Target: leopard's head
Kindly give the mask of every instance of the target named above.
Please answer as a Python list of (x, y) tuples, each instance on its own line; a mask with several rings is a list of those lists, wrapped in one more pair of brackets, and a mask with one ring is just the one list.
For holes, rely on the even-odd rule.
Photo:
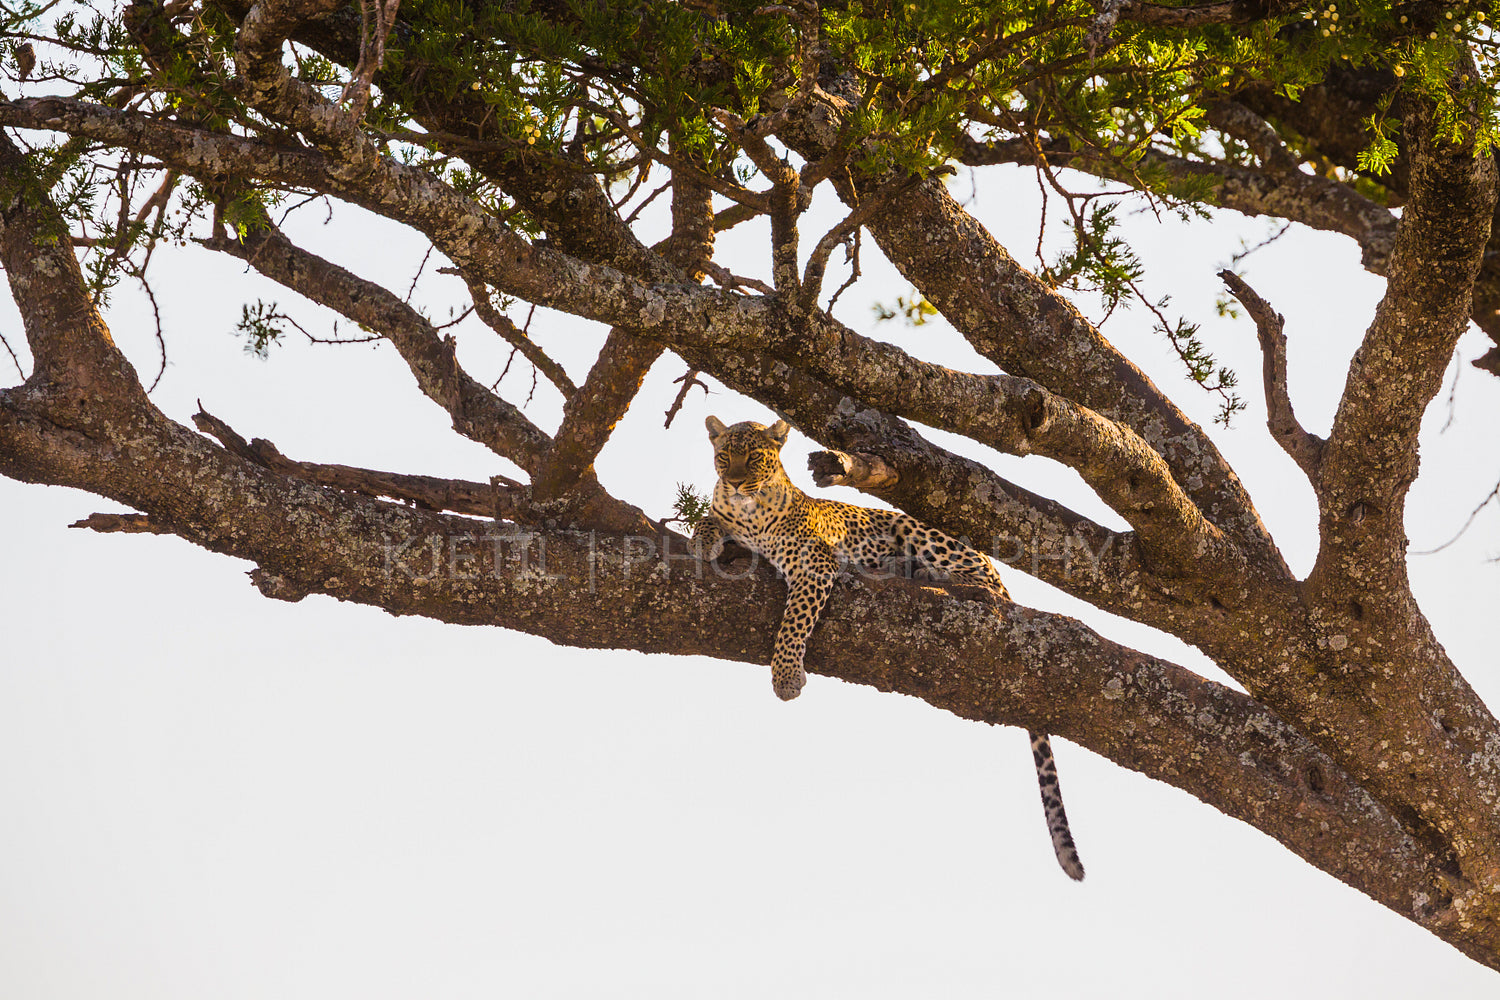
[(779, 454), (788, 437), (789, 425), (780, 419), (768, 427), (759, 423), (746, 421), (730, 426), (710, 415), (705, 422), (714, 448), (715, 467), (720, 479), (742, 496), (754, 494), (779, 475), (784, 475)]

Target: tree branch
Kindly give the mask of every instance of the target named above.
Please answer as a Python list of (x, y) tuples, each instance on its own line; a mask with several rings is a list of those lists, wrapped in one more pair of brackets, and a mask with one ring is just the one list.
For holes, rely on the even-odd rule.
[(0, 133), (0, 260), (20, 311), (33, 359), (33, 371), (26, 384), (46, 391), (63, 386), (81, 392), (80, 405), (87, 405), (89, 383), (102, 382), (119, 392), (141, 392), (136, 372), (115, 347), (103, 319), (87, 293), (78, 261), (72, 251), (64, 222), (36, 178), (25, 157), (7, 135)]
[(649, 370), (663, 350), (661, 343), (646, 340), (621, 327), (614, 327), (610, 332), (583, 386), (566, 401), (562, 421), (554, 437), (552, 446), (539, 464), (533, 479), (532, 499), (539, 504), (554, 501), (570, 491), (592, 470), (593, 462), (638, 393)]
[[(486, 484), (424, 476), (383, 472), (337, 464), (320, 464), (295, 461), (286, 457), (269, 441), (259, 438), (247, 442), (222, 421), (201, 409), (193, 417), (194, 424), (201, 430), (214, 436), (232, 453), (282, 475), (342, 491), (373, 497), (386, 497), (412, 504), (421, 510), (448, 511), (489, 519), (496, 518), (498, 510), (507, 509), (506, 499), (521, 488), (520, 484), (501, 476)], [(77, 526), (87, 526), (102, 530), (97, 525), (80, 522)], [(148, 530), (164, 531), (168, 529), (154, 527)]]
[(867, 453), (857, 453), (851, 454), (835, 450), (810, 453), (807, 462), (809, 471), (813, 473), (815, 484), (820, 487), (846, 486), (878, 494), (897, 485), (900, 480), (899, 472), (893, 468), (880, 456)]
[(96, 513), (70, 524), (69, 528), (83, 528), (102, 533), (145, 533), (170, 534), (171, 530), (152, 520), (148, 515), (137, 513)]
[[(779, 586), (767, 569), (729, 579), (685, 558), (686, 539), (563, 532), (542, 534), (448, 517), (287, 479), (228, 453), (175, 424), (160, 422), (155, 436), (117, 457), (107, 448), (74, 453), (24, 446), (17, 438), (51, 433), (43, 424), (18, 420), (8, 398), (0, 397), (0, 456), (35, 455), (28, 477), (79, 485), (142, 509), (198, 545), (259, 564), (255, 583), (270, 596), (294, 600), (313, 592), (464, 625), (502, 623), (570, 645), (622, 647), (765, 661), (780, 618)], [(1437, 891), (1450, 880), (1422, 846), (1318, 750), (1246, 696), (1109, 642), (1071, 619), (1016, 607), (957, 601), (949, 594), (899, 581), (838, 587), (808, 650), (807, 665), (815, 673), (907, 693), (966, 718), (1046, 729), (1078, 741), (1133, 769), (1169, 782), (1275, 836), (1300, 855), (1485, 961), (1500, 953), (1491, 937), (1443, 923), (1466, 898)], [(713, 625), (733, 617), (733, 636)], [(308, 526), (289, 540), (287, 525)]]
[(1267, 171), (1276, 174), (1286, 174), (1296, 171), (1299, 165), (1297, 157), (1291, 153), (1267, 121), (1247, 107), (1235, 101), (1226, 99), (1214, 103), (1207, 108), (1207, 120), (1226, 134), (1242, 141), (1253, 151)]
[[(533, 501), (543, 503), (559, 499), (572, 489), (593, 463), (640, 389), (651, 367), (663, 352), (662, 344), (641, 338), (635, 331), (622, 327), (613, 327), (581, 390), (567, 400), (554, 444), (533, 478)], [(672, 233), (655, 248), (668, 261), (697, 282), (713, 256), (714, 236), (711, 189), (700, 181), (700, 164), (689, 164), (690, 169), (674, 170), (672, 182)]]
[(571, 398), (579, 389), (562, 366), (542, 350), (528, 335), (506, 316), (496, 309), (483, 282), (466, 279), (475, 312), (482, 322), (508, 343), (534, 366), (541, 371), (566, 399)]
[[(1411, 155), (1411, 194), (1398, 227), (1386, 293), (1353, 361), (1315, 484), (1320, 508), (1320, 551), (1303, 593), (1321, 636), (1320, 671), (1300, 684), (1270, 683), (1279, 712), (1311, 733), (1381, 801), (1409, 803), (1412, 828), (1447, 843), (1465, 879), (1491, 893), (1500, 892), (1500, 819), (1493, 807), (1500, 798), (1500, 762), (1493, 758), (1496, 721), (1453, 666), (1412, 596), (1406, 568), (1405, 498), (1417, 472), (1417, 437), (1423, 411), (1441, 386), (1442, 376), (1469, 318), (1470, 292), (1487, 243), (1496, 203), (1496, 165), (1493, 156), (1475, 157), (1472, 147), (1443, 140), (1425, 103), (1411, 100), (1402, 131)], [(1376, 719), (1383, 730), (1403, 733), (1398, 767), (1368, 747), (1366, 734)], [(1463, 916), (1469, 922), (1500, 922), (1494, 905)]]
[[(1417, 468), (1416, 439), (1424, 409), (1439, 389), (1454, 348), (1469, 319), (1472, 287), (1488, 240), (1496, 202), (1496, 166), (1493, 156), (1475, 157), (1471, 148), (1438, 138), (1428, 110), (1413, 100), (1403, 132), (1411, 144), (1412, 192), (1399, 223), (1386, 292), (1352, 365), (1325, 452), (1320, 498), (1324, 519), (1320, 567), (1344, 575), (1356, 558), (1369, 575), (1378, 559), (1379, 577), (1404, 585), (1404, 531), (1399, 513)], [(1358, 532), (1358, 544), (1338, 526), (1357, 502), (1373, 517)]]
[(517, 409), (467, 374), (457, 363), (452, 340), (443, 338), (427, 319), (388, 290), (293, 244), (269, 219), (261, 219), (262, 227), (249, 229), (243, 241), (221, 236), (204, 241), (206, 246), (242, 259), (261, 273), (300, 294), (386, 337), (408, 364), (422, 392), (449, 412), (456, 430), (529, 471), (550, 445), (548, 437)]
[(1223, 24), (1241, 24), (1274, 19), (1301, 9), (1300, 5), (1283, 0), (1221, 0), (1211, 3), (1180, 7), (1126, 0), (1120, 6), (1118, 16), (1121, 20), (1155, 28), (1194, 29)]
[[(980, 353), (1011, 374), (1027, 377), (1136, 432), (1162, 458), (1210, 523), (1239, 543), (1281, 561), (1246, 492), (1212, 442), (1138, 368), (1108, 343), (1074, 306), (1019, 265), (935, 180), (925, 180), (866, 223), (886, 255)], [(817, 112), (794, 117), (781, 134), (803, 157), (816, 158), (835, 144), (849, 106), (837, 96), (820, 92)], [(844, 201), (854, 203), (884, 180), (877, 177), (857, 177), (835, 185)]]
[(360, 128), (358, 119), (324, 97), (313, 86), (291, 76), (281, 60), (283, 45), (301, 23), (324, 16), (341, 6), (341, 0), (258, 0), (246, 14), (237, 33), (234, 58), (237, 77), (234, 84), (245, 101), (274, 120), (290, 125), (340, 162), (342, 171), (351, 178), (375, 167), (382, 158), (379, 149)]
[[(1128, 166), (1096, 152), (1076, 150), (1060, 142), (1043, 145), (1049, 165), (1070, 168), (1146, 190), (1166, 179), (1192, 185), (1205, 202), (1252, 217), (1267, 216), (1288, 219), (1318, 230), (1350, 235), (1360, 247), (1364, 266), (1373, 273), (1384, 274), (1395, 234), (1396, 219), (1387, 208), (1357, 193), (1350, 185), (1323, 176), (1306, 174), (1299, 170), (1259, 169), (1231, 164), (1188, 159), (1151, 149)], [(1004, 163), (1036, 164), (1039, 155), (1030, 141), (1012, 140), (990, 143), (969, 142), (959, 158), (968, 165)], [(1209, 184), (1207, 191), (1198, 191), (1206, 180)]]
[(1233, 272), (1225, 270), (1218, 275), (1250, 314), (1256, 325), (1263, 358), (1263, 378), (1267, 407), (1267, 426), (1273, 439), (1298, 465), (1315, 485), (1318, 480), (1323, 440), (1305, 430), (1296, 418), (1289, 396), (1287, 380), (1286, 339), (1283, 331), (1284, 318), (1273, 310), (1270, 305)]

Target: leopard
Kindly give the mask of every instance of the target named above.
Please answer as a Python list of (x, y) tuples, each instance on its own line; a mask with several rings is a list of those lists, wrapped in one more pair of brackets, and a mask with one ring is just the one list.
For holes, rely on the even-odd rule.
[[(805, 648), (840, 572), (848, 566), (888, 574), (917, 572), (932, 580), (984, 587), (998, 600), (1010, 601), (1009, 593), (990, 559), (964, 542), (901, 511), (876, 509), (809, 496), (789, 479), (780, 456), (791, 429), (784, 419), (767, 426), (750, 420), (729, 425), (711, 415), (705, 420), (718, 476), (710, 507), (693, 528), (692, 549), (699, 559), (710, 563), (720, 558), (730, 540), (767, 560), (788, 582), (788, 598), (774, 644), (771, 668), (773, 692), (784, 701), (797, 698), (806, 683)], [(1081, 882), (1084, 874), (1063, 804), (1049, 735), (1032, 731), (1028, 732), (1046, 820), (1057, 861), (1068, 876)]]

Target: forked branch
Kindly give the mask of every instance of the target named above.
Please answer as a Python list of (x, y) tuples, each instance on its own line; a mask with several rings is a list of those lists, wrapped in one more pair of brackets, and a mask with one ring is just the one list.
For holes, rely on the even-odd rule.
[(239, 257), (264, 275), (384, 336), (397, 350), (414, 375), (421, 390), (450, 414), (455, 430), (529, 470), (549, 445), (549, 438), (520, 411), (471, 377), (457, 362), (452, 342), (443, 338), (427, 319), (384, 287), (364, 279), (296, 245), (265, 219), (265, 227), (248, 230), (243, 240), (220, 236), (203, 242), (207, 247)]
[[(662, 344), (643, 338), (627, 327), (614, 326), (581, 388), (568, 397), (552, 447), (533, 472), (533, 502), (554, 501), (573, 489), (587, 472), (639, 392), (649, 370), (663, 352)], [(652, 249), (673, 266), (682, 269), (696, 282), (711, 260), (715, 238), (711, 189), (700, 181), (703, 164), (683, 155), (689, 166), (672, 172), (672, 233)]]

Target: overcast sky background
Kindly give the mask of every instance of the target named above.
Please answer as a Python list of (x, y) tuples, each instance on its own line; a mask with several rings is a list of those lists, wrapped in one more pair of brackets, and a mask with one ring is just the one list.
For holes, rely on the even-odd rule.
[[(779, 703), (762, 665), (560, 648), (521, 633), (406, 619), (315, 595), (295, 605), (263, 599), (243, 575), (252, 567), (171, 538), (69, 531), (69, 521), (119, 505), (67, 489), (0, 482), (0, 993), (7, 998), (651, 997), (1310, 997), (1495, 996), (1496, 975), (1197, 799), (1056, 740), (1063, 789), (1088, 879), (1075, 885), (1056, 868), (1023, 732), (964, 722), (917, 701), (814, 676), (796, 703)], [(321, 347), (291, 340), (262, 363), (231, 333), (244, 301), (277, 300), (317, 333), (329, 332), (325, 315), (224, 257), (161, 253), (155, 267), (171, 362), (154, 401), (185, 424), (198, 401), (245, 436), (267, 437), (292, 458), (481, 480), (511, 468), (455, 434), (388, 345)], [(1302, 474), (1266, 437), (1254, 324), (1215, 316), (1216, 270), (1270, 227), (1232, 215), (1187, 225), (1139, 214), (1127, 223), (1151, 292), (1176, 295), (1169, 311), (1202, 321), (1206, 343), (1241, 374), (1249, 410), (1215, 435), (1299, 574), (1315, 559), (1316, 510)], [(1346, 371), (1383, 284), (1360, 270), (1353, 243), (1297, 229), (1244, 262), (1243, 274), (1287, 319), (1292, 395), (1305, 426), (1326, 433)], [(713, 484), (703, 416), (769, 420), (766, 409), (723, 390), (693, 395), (670, 431), (661, 424), (683, 364), (663, 359), (597, 466), (605, 486), (658, 517), (669, 513), (674, 483)], [(1500, 477), (1494, 444), (1500, 382), (1462, 364), (1450, 422), (1446, 390), (1430, 412), (1407, 521), (1415, 551), (1446, 542)], [(1458, 545), (1411, 561), (1416, 591), (1441, 640), (1490, 706), (1500, 705), (1493, 627), (1500, 517), (1488, 510)], [(287, 226), (306, 245), (400, 293), (426, 249), (420, 240), (346, 209), (330, 227), (315, 206)], [(916, 329), (872, 322), (871, 305), (909, 289), (865, 240), (864, 279), (839, 302), (840, 318), (938, 363), (991, 372), (941, 321)], [(953, 188), (1024, 263), (1036, 241), (1037, 186), (1029, 174), (994, 170)], [(1106, 634), (1223, 679), (1193, 648), (1086, 607), (1011, 570), (1005, 575), (1018, 601), (1082, 617)], [(1201, 422), (1215, 413), (1138, 309), (1112, 318), (1105, 332)], [(1121, 527), (1072, 473), (1043, 459), (1007, 457), (931, 432), (1020, 482)], [(106, 318), (148, 383), (159, 362), (143, 299), (123, 286)], [(581, 381), (604, 334), (590, 325), (539, 314), (532, 332)], [(472, 320), (459, 327), (461, 360), (486, 382), (500, 374), (507, 350)], [(747, 226), (724, 237), (719, 259), (739, 273), (764, 274), (765, 231)], [(415, 300), (443, 319), (464, 291), (432, 261)], [(550, 429), (561, 402), (543, 379), (527, 412)], [(518, 361), (501, 389), (516, 403), (526, 399), (531, 370)], [(793, 435), (786, 464), (805, 489), (807, 439)], [(824, 203), (804, 230), (806, 246), (838, 216)], [(0, 329), (19, 348), (21, 326), (7, 297)], [(1472, 330), (1458, 350), (1465, 363), (1485, 349)]]

